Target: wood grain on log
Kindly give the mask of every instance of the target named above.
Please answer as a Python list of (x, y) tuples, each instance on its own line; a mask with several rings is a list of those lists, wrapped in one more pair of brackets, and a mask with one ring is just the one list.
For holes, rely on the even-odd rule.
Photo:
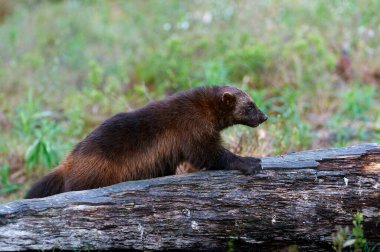
[(229, 241), (233, 241), (235, 251), (248, 249), (263, 248), (267, 251), (297, 244), (300, 249), (319, 251), (331, 250), (331, 235), (335, 230), (336, 225), (352, 225), (352, 215), (359, 210), (365, 217), (364, 228), (366, 239), (375, 242), (380, 242), (380, 147), (375, 144), (365, 144), (344, 148), (306, 151), (275, 157), (263, 158), (263, 171), (255, 176), (245, 176), (236, 171), (211, 171), (146, 180), (126, 182), (103, 188), (91, 190), (65, 193), (42, 199), (20, 200), (0, 206), (0, 251), (63, 249), (62, 250), (94, 250), (125, 249), (150, 250), (218, 250), (225, 251)]

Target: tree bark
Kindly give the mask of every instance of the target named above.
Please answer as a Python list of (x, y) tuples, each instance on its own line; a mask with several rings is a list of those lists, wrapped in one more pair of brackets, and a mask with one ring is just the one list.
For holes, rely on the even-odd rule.
[(227, 246), (232, 246), (235, 251), (258, 249), (270, 251), (296, 244), (300, 250), (327, 251), (331, 250), (331, 236), (335, 229), (336, 225), (351, 226), (354, 213), (358, 211), (364, 214), (364, 232), (367, 240), (380, 243), (380, 146), (375, 144), (365, 144), (342, 148), (306, 151), (275, 157), (263, 158), (263, 172), (253, 176), (243, 175), (237, 171), (210, 171), (122, 183), (99, 189), (65, 193), (41, 199), (22, 200), (0, 205), (0, 251), (45, 250), (53, 249), (68, 250), (105, 250), (116, 249), (157, 250), (205, 250), (226, 251)]

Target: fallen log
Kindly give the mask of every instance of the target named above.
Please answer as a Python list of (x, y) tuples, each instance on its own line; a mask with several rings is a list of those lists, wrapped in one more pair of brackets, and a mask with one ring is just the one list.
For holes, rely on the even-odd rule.
[(276, 157), (263, 158), (263, 171), (255, 176), (246, 176), (236, 171), (211, 171), (165, 177), (155, 179), (127, 182), (99, 189), (65, 193), (41, 199), (22, 200), (0, 205), (0, 251), (45, 250), (104, 250), (117, 249), (156, 250), (216, 250), (226, 251), (227, 245), (233, 246), (234, 250), (263, 249), (270, 251), (296, 244), (300, 250), (325, 251), (331, 250), (331, 237), (336, 225), (352, 225), (352, 215), (358, 211), (364, 214), (364, 232), (367, 239), (374, 242), (380, 242), (380, 146), (376, 144), (364, 144), (343, 148), (305, 151)]

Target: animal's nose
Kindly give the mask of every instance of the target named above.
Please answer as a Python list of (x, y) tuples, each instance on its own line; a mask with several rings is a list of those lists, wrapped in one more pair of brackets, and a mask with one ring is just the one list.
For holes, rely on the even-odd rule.
[(269, 117), (265, 114), (263, 114), (263, 121), (266, 121), (268, 118)]

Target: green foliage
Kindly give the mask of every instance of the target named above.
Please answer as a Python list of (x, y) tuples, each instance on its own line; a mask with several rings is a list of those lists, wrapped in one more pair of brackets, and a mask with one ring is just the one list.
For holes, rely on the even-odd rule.
[(29, 90), (27, 98), (25, 102), (21, 104), (15, 109), (16, 115), (16, 117), (14, 121), (14, 128), (17, 133), (20, 137), (26, 137), (32, 135), (35, 128), (37, 128), (37, 121), (35, 116), (40, 106), (41, 101), (37, 98), (34, 98), (34, 94), (32, 89), (30, 90)]
[[(31, 168), (35, 169), (41, 166), (49, 169), (57, 164), (59, 160), (59, 156), (58, 156), (57, 151), (53, 146), (52, 142), (60, 131), (60, 126), (54, 122), (49, 120), (43, 119), (39, 120), (37, 119), (38, 123), (35, 128), (31, 129), (31, 136), (34, 136), (34, 141), (27, 149), (25, 154), (26, 168), (29, 173)], [(36, 118), (38, 119), (38, 114), (36, 114)]]
[(337, 232), (333, 234), (332, 238), (333, 240), (333, 249), (338, 252), (345, 251), (352, 251), (352, 247), (356, 251), (372, 252), (377, 250), (378, 245), (370, 246), (365, 238), (364, 239), (363, 225), (362, 223), (364, 219), (362, 214), (358, 212), (354, 216), (353, 225), (353, 229), (351, 230), (347, 227), (343, 228), (339, 226), (337, 228)]
[(365, 123), (379, 117), (376, 107), (376, 88), (372, 86), (366, 86), (356, 84), (338, 93), (341, 103), (339, 111), (330, 118), (327, 125), (334, 133), (332, 144), (336, 146), (342, 146), (347, 145), (351, 140), (360, 139), (363, 141), (373, 141), (379, 133), (375, 131), (368, 131), (365, 126), (366, 125), (359, 122), (363, 122)]
[(38, 99), (33, 99), (32, 91), (31, 93), (30, 91), (26, 102), (21, 104), (16, 110), (18, 112), (14, 121), (14, 130), (21, 140), (25, 143), (32, 142), (26, 149), (25, 156), (26, 169), (28, 173), (33, 168), (34, 170), (41, 166), (48, 170), (59, 162), (59, 157), (58, 152), (53, 145), (60, 133), (62, 128), (58, 122), (57, 114), (51, 111), (41, 111), (41, 101)]
[(51, 168), (57, 164), (59, 160), (57, 152), (53, 149), (52, 144), (44, 139), (39, 138), (34, 141), (34, 143), (30, 146), (29, 146), (27, 150), (25, 155), (26, 165), (27, 171), (30, 172), (30, 169), (33, 168), (37, 167), (41, 165), (47, 168)]
[(89, 64), (89, 70), (88, 77), (89, 81), (93, 86), (97, 87), (102, 83), (103, 79), (104, 71), (100, 65), (96, 62), (95, 61), (91, 61)]
[(191, 77), (193, 74), (193, 67), (192, 54), (194, 49), (196, 48), (188, 47), (186, 41), (176, 36), (172, 36), (165, 41), (161, 49), (155, 49), (149, 53), (146, 60), (136, 64), (136, 78), (140, 81), (150, 86), (153, 84), (157, 86), (159, 92), (168, 89), (178, 90), (181, 87), (189, 87)]
[(354, 246), (355, 250), (359, 249), (360, 248), (364, 248), (364, 247), (367, 243), (366, 239), (364, 238), (363, 225), (362, 226), (363, 219), (363, 215), (360, 213), (356, 213), (354, 216), (353, 224), (354, 226), (352, 232), (352, 234), (355, 239)]
[(298, 252), (299, 250), (298, 245), (294, 244), (292, 246), (291, 244), (288, 248), (288, 252)]
[(235, 240), (232, 239), (228, 240), (227, 244), (227, 248), (226, 252), (234, 252), (234, 241)]
[(203, 85), (209, 85), (225, 83), (230, 83), (228, 75), (229, 75), (229, 70), (228, 70), (226, 65), (221, 61), (211, 61), (204, 64), (204, 83), (201, 82), (198, 84)]
[[(152, 99), (158, 99), (177, 91), (204, 85), (230, 84), (242, 88), (250, 94), (262, 110), (269, 115), (269, 120), (257, 129), (242, 127), (223, 132), (227, 143), (247, 155), (263, 156), (310, 148), (347, 145), (353, 142), (380, 141), (380, 110), (378, 105), (380, 101), (378, 82), (366, 83), (364, 77), (380, 67), (378, 26), (380, 19), (376, 12), (380, 5), (378, 1), (284, 1), (279, 3), (261, 0), (254, 3), (220, 0), (191, 2), (170, 0), (164, 2), (155, 0), (139, 1), (11, 1), (13, 8), (0, 25), (0, 108), (0, 164), (8, 163), (9, 156), (16, 155), (25, 162), (25, 170), (42, 172), (52, 167), (79, 141), (103, 120), (113, 114), (141, 107)], [(341, 83), (334, 71), (343, 44), (348, 45), (355, 75), (348, 83)], [(2, 112), (6, 120), (1, 121)]]
[(10, 193), (19, 189), (19, 186), (16, 184), (11, 183), (9, 180), (9, 170), (10, 170), (8, 165), (1, 165), (0, 168), (0, 183), (1, 181), (0, 188), (0, 196), (5, 194)]
[(269, 119), (270, 123), (269, 130), (270, 134), (274, 136), (274, 140), (273, 143), (275, 151), (279, 153), (284, 150), (289, 151), (295, 151), (295, 150), (308, 148), (313, 137), (313, 132), (310, 130), (311, 126), (307, 121), (302, 119), (300, 111), (302, 109), (298, 100), (301, 93), (289, 87), (282, 89), (281, 96), (272, 98), (272, 109), (278, 116)]
[(245, 76), (248, 76), (253, 82), (258, 84), (262, 84), (261, 78), (262, 74), (269, 66), (269, 62), (271, 62), (271, 56), (268, 48), (261, 44), (255, 43), (253, 45), (241, 48), (236, 48), (229, 51), (226, 55), (226, 65), (229, 70), (230, 74), (230, 79), (237, 82), (241, 82)]
[(344, 115), (354, 120), (366, 120), (368, 113), (372, 110), (370, 110), (374, 103), (374, 99), (375, 97), (376, 91), (375, 87), (371, 86), (358, 85), (354, 85), (345, 91), (341, 93), (341, 96), (343, 101), (343, 105), (342, 107)]

